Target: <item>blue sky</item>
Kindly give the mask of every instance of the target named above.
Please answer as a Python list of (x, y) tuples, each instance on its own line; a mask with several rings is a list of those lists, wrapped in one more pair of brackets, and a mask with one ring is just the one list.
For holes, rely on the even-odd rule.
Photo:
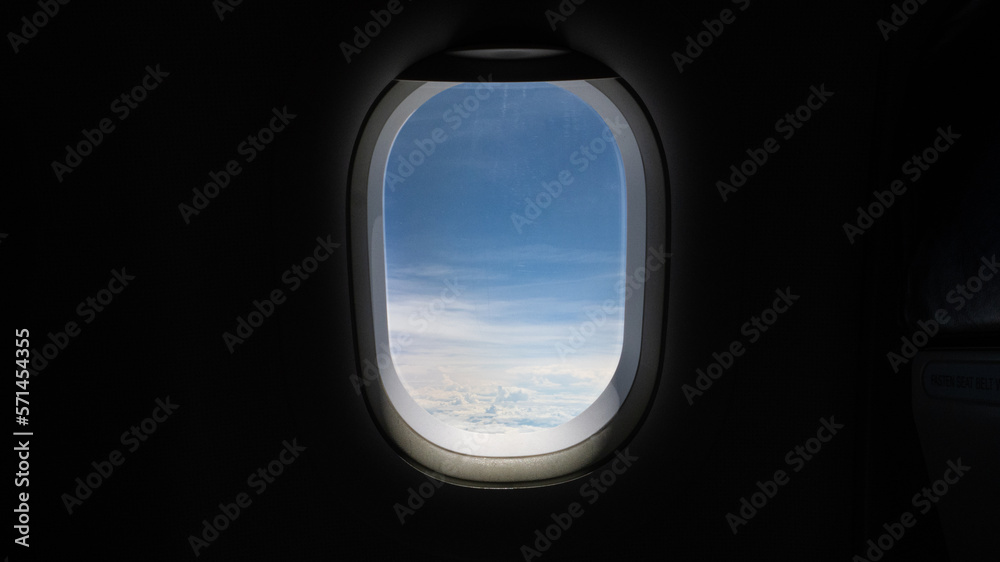
[(624, 276), (624, 174), (620, 154), (599, 114), (568, 90), (546, 83), (459, 84), (432, 97), (409, 118), (395, 139), (388, 161), (384, 198), (384, 223), (390, 341), (398, 374), (419, 404), (440, 419), (463, 429), (488, 433), (525, 431), (558, 425), (581, 413), (608, 386), (621, 350), (623, 301), (617, 287)]

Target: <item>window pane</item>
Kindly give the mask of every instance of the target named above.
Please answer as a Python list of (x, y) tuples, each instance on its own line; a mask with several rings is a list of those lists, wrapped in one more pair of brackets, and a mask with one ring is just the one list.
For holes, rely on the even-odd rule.
[(625, 287), (626, 202), (623, 163), (618, 147), (600, 114), (571, 92), (549, 83), (469, 83), (448, 88), (421, 105), (405, 123), (393, 143), (386, 168), (383, 207), (389, 337), (393, 361), (400, 379), (419, 405), (444, 422), (465, 430), (488, 433), (531, 431), (560, 425), (584, 411), (605, 390), (617, 367), (622, 348)]

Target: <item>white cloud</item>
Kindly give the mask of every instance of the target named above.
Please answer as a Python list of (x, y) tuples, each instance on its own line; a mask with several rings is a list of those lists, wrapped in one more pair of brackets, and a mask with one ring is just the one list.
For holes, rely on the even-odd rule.
[[(560, 425), (584, 411), (608, 385), (618, 362), (622, 341), (621, 308), (610, 314), (580, 343), (573, 344), (573, 333), (590, 320), (586, 313), (607, 299), (616, 299), (615, 282), (621, 277), (605, 274), (574, 280), (607, 295), (597, 302), (580, 298), (572, 286), (560, 287), (566, 281), (539, 281), (535, 283), (505, 285), (483, 274), (481, 268), (464, 267), (423, 266), (400, 272), (390, 282), (388, 319), (394, 364), (402, 382), (420, 406), (443, 421), (463, 429), (487, 433), (520, 432)], [(527, 254), (541, 260), (600, 261), (605, 258), (580, 252), (560, 252), (550, 247), (532, 247)], [(446, 289), (445, 279), (460, 288), (459, 294)], [(573, 352), (560, 356), (559, 345), (568, 346)]]

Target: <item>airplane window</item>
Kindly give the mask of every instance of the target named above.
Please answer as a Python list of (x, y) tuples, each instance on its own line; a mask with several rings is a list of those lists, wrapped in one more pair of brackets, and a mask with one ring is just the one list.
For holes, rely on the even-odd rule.
[(484, 433), (520, 433), (555, 427), (581, 414), (610, 383), (621, 356), (624, 329), (626, 216), (624, 164), (613, 133), (599, 113), (569, 90), (549, 83), (463, 83), (436, 94), (414, 110), (393, 141), (385, 169), (383, 218), (389, 345), (395, 372), (414, 401), (437, 419), (462, 430)]
[(650, 405), (660, 366), (669, 249), (666, 177), (656, 134), (634, 92), (607, 68), (574, 52), (545, 49), (469, 49), (441, 53), (413, 65), (385, 89), (369, 111), (357, 142), (351, 172), (351, 254), (359, 371), (351, 379), (383, 435), (409, 464), (436, 478), (471, 486), (533, 486), (574, 478), (608, 457), (635, 432)]

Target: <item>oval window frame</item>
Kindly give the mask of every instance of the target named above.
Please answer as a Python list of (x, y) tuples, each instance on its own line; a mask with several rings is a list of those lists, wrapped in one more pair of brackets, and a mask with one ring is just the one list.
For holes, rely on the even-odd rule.
[[(480, 487), (518, 487), (555, 483), (582, 475), (607, 458), (637, 430), (650, 405), (660, 370), (668, 263), (657, 261), (647, 248), (667, 250), (668, 215), (666, 171), (660, 144), (646, 112), (623, 80), (595, 62), (570, 51), (543, 49), (469, 49), (447, 52), (419, 63), (391, 83), (374, 103), (362, 126), (351, 165), (349, 194), (352, 280), (358, 360), (378, 372), (374, 378), (365, 373), (364, 399), (383, 436), (408, 463), (432, 477), (457, 484)], [(465, 431), (440, 421), (417, 404), (396, 375), (389, 346), (383, 233), (381, 219), (385, 169), (392, 143), (409, 116), (422, 104), (441, 91), (461, 83), (477, 81), (488, 75), (496, 82), (548, 82), (571, 91), (599, 113), (615, 137), (625, 166), (627, 218), (626, 235), (626, 280), (631, 286), (625, 304), (624, 337), (618, 367), (607, 388), (583, 413), (557, 427), (516, 434), (488, 434)]]

